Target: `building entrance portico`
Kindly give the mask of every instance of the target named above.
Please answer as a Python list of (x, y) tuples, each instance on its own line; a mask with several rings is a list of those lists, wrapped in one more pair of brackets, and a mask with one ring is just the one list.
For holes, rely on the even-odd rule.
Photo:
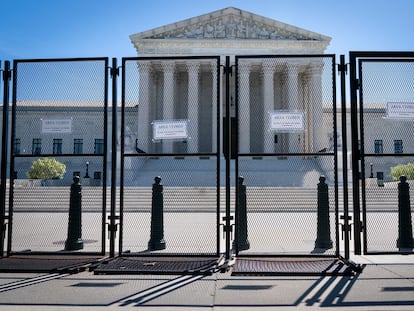
[[(318, 60), (306, 59), (298, 59), (293, 57), (277, 63), (264, 59), (251, 59), (240, 62), (238, 70), (239, 74), (240, 110), (247, 121), (240, 128), (240, 135), (243, 139), (239, 145), (243, 152), (285, 153), (290, 152), (316, 152), (328, 148), (328, 135), (323, 133), (322, 96), (321, 74), (324, 66)], [(220, 55), (222, 67), (225, 57), (230, 55), (231, 64), (234, 68), (234, 55), (268, 55), (319, 54), (323, 53), (330, 41), (328, 37), (231, 7), (129, 36), (140, 57), (178, 57), (192, 55)], [(164, 151), (175, 151), (198, 152), (209, 151), (215, 144), (215, 137), (211, 135), (211, 128), (218, 125), (210, 122), (199, 123), (200, 111), (215, 113), (213, 103), (218, 96), (225, 114), (223, 94), (213, 94), (216, 69), (208, 61), (200, 59), (187, 61), (175, 59), (171, 61), (141, 61), (139, 65), (140, 77), (139, 113), (140, 127), (137, 131), (144, 134), (151, 131), (150, 123), (156, 119), (171, 120), (188, 120), (189, 140), (184, 142), (165, 143), (150, 147), (152, 142), (139, 140), (137, 148), (144, 151), (159, 147)], [(279, 130), (277, 134), (271, 130), (271, 120), (275, 121), (274, 111), (297, 112), (296, 116), (285, 113), (284, 117), (300, 117), (305, 129), (300, 133), (285, 133)], [(231, 111), (233, 118), (236, 98), (236, 84), (229, 85), (232, 100)], [(251, 141), (252, 132), (260, 132), (263, 139)], [(194, 103), (199, 103), (197, 110)]]

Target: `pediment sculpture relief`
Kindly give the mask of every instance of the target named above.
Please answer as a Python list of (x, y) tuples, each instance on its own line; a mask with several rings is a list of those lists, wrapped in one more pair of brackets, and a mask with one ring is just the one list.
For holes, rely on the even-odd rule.
[(219, 19), (211, 20), (207, 22), (185, 26), (153, 36), (152, 39), (161, 39), (166, 38), (171, 39), (175, 38), (180, 39), (246, 39), (267, 40), (271, 39), (276, 40), (315, 40), (300, 34), (291, 32), (285, 29), (279, 28), (272, 25), (266, 24), (250, 19), (244, 19), (234, 16), (228, 16)]

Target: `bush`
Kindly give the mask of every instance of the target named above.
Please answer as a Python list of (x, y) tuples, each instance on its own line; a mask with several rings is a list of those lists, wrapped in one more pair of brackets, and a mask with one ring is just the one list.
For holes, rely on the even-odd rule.
[(26, 176), (31, 179), (58, 179), (63, 177), (66, 171), (66, 165), (58, 161), (54, 158), (42, 158), (35, 160), (32, 164), (31, 168), (26, 174)]
[(391, 168), (390, 175), (393, 179), (395, 181), (399, 181), (400, 176), (404, 175), (405, 176), (406, 176), (408, 180), (413, 180), (414, 178), (414, 163), (409, 163), (405, 164), (400, 164), (395, 166)]

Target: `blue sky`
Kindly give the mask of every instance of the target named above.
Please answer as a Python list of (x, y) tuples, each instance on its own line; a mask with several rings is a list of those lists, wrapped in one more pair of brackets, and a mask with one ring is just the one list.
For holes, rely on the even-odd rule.
[(0, 60), (44, 58), (89, 57), (128, 57), (137, 55), (129, 39), (129, 35), (231, 6), (332, 37), (332, 42), (325, 53), (343, 54), (348, 55), (349, 51), (363, 50), (376, 51), (414, 51), (414, 0), (349, 0), (345, 1), (335, 0), (179, 0), (172, 1), (164, 0), (47, 0), (2, 0), (0, 8)]

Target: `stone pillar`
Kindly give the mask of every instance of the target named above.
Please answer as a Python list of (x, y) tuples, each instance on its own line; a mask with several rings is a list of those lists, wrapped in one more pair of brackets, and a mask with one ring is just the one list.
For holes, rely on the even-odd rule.
[(311, 102), (310, 100), (312, 116), (312, 122), (309, 128), (312, 129), (312, 142), (313, 152), (317, 152), (329, 146), (329, 139), (328, 134), (323, 124), (323, 108), (322, 85), (322, 79), (323, 61), (318, 61), (311, 64), (310, 71), (311, 74), (309, 82), (310, 84), (310, 94)]
[[(298, 97), (299, 93), (298, 80), (298, 65), (293, 63), (287, 63), (287, 84), (286, 82), (287, 89), (287, 105), (289, 110), (300, 110)], [(302, 133), (289, 133), (289, 152), (292, 153), (300, 152), (301, 150), (300, 146), (302, 145), (301, 138), (302, 140)]]
[(139, 90), (138, 123), (138, 143), (137, 147), (145, 152), (150, 152), (150, 122), (151, 124), (150, 115), (150, 100), (151, 70), (152, 66), (149, 61), (138, 61), (139, 75)]
[(189, 121), (189, 136), (190, 138), (187, 143), (188, 153), (197, 153), (198, 149), (199, 131), (198, 132), (199, 120), (199, 73), (200, 65), (199, 61), (190, 61), (187, 63), (188, 75), (188, 112), (187, 117)]
[(239, 144), (239, 153), (250, 153), (250, 90), (250, 64), (242, 61), (239, 65), (239, 128), (239, 136), (242, 140), (242, 143)]
[[(163, 84), (164, 88), (163, 89), (163, 120), (172, 120), (174, 117), (174, 87), (175, 61), (166, 61), (162, 63), (163, 75), (164, 79)], [(164, 140), (162, 143), (163, 145), (163, 153), (173, 153), (173, 142)]]
[(264, 95), (263, 118), (263, 153), (273, 153), (275, 149), (274, 148), (274, 134), (270, 129), (271, 113), (274, 109), (274, 78), (275, 64), (270, 60), (266, 60), (262, 63), (263, 75), (263, 91)]

